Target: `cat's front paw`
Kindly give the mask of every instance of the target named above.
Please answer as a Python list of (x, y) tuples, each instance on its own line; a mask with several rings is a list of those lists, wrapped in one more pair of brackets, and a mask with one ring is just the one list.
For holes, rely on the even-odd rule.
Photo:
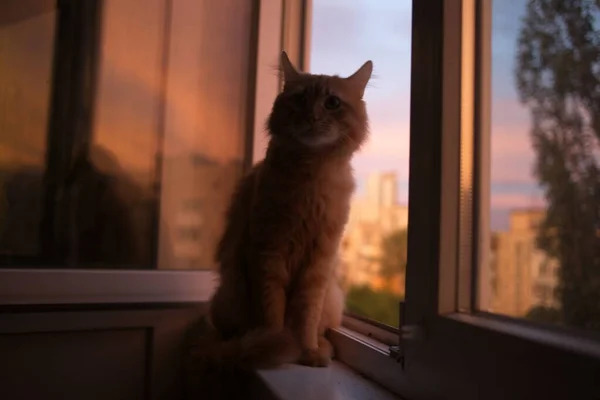
[(317, 349), (304, 349), (297, 363), (304, 365), (312, 367), (326, 367), (330, 364), (331, 360), (330, 353), (321, 347)]

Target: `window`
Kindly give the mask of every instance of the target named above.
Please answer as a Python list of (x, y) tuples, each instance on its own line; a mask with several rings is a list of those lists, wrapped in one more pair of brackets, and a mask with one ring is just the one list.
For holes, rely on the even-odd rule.
[[(598, 62), (594, 55), (600, 40), (600, 8), (589, 1), (560, 5), (545, 1), (528, 1), (493, 2), (491, 42), (491, 185), (490, 226), (492, 232), (503, 232), (508, 240), (498, 250), (505, 258), (496, 268), (498, 272), (498, 292), (485, 301), (492, 312), (514, 317), (596, 331), (600, 331), (600, 287), (595, 283), (600, 277), (600, 242), (595, 232), (600, 218), (600, 131), (594, 120), (598, 117), (590, 86), (596, 85)], [(546, 279), (545, 272), (552, 263), (559, 271), (558, 279)], [(553, 302), (542, 301), (550, 289), (558, 296)], [(481, 292), (484, 297), (490, 285), (482, 280)], [(516, 253), (511, 257), (511, 243), (516, 243)], [(528, 248), (526, 254), (519, 253), (519, 246)], [(510, 294), (513, 287), (519, 292), (515, 297)], [(513, 304), (514, 297), (521, 300)]]
[(39, 252), (43, 202), (42, 198), (43, 188), (39, 174), (45, 170), (46, 138), (46, 126), (50, 113), (51, 87), (55, 29), (57, 20), (57, 13), (51, 1), (43, 2), (32, 13), (25, 13), (13, 0), (0, 6), (0, 56), (3, 60), (0, 64), (0, 246), (0, 255), (32, 256)]
[[(599, 302), (592, 299), (598, 294), (590, 285), (600, 271), (595, 264), (599, 247), (594, 232), (600, 203), (593, 197), (598, 156), (598, 145), (588, 93), (594, 92), (582, 79), (594, 79), (597, 69), (589, 52), (595, 53), (598, 9), (590, 2), (464, 0), (415, 2), (413, 6), (413, 54), (411, 116), (410, 203), (420, 205), (410, 209), (405, 323), (400, 347), (404, 355), (405, 386), (399, 390), (411, 397), (465, 399), (597, 398), (600, 387), (593, 377), (600, 371), (600, 343), (592, 321)], [(575, 246), (579, 262), (571, 264), (576, 276), (587, 277), (585, 281), (566, 281), (563, 273), (566, 267), (556, 258), (565, 256), (573, 263), (573, 253), (564, 253), (567, 246)], [(558, 276), (540, 273), (543, 262), (559, 270)], [(563, 308), (563, 296), (570, 299), (572, 308)], [(574, 228), (567, 233), (561, 223)], [(547, 151), (538, 161), (538, 151)], [(556, 302), (549, 293), (557, 293)]]
[(213, 268), (212, 253), (224, 224), (225, 207), (247, 159), (246, 143), (250, 137), (248, 96), (252, 58), (253, 2), (239, 4), (227, 1), (216, 4), (183, 0), (151, 0), (144, 2), (113, 0), (43, 2), (31, 2), (34, 12), (12, 0), (1, 5), (0, 39), (1, 67), (0, 140), (0, 254), (2, 266), (56, 267), (79, 269), (194, 269)]
[(312, 33), (310, 53), (310, 70), (316, 73), (336, 74), (348, 76), (368, 59), (374, 61), (374, 75), (365, 94), (370, 120), (370, 139), (353, 160), (358, 190), (351, 202), (351, 213), (341, 248), (343, 285), (346, 291), (346, 309), (352, 315), (366, 318), (397, 328), (399, 324), (399, 303), (404, 297), (408, 219), (408, 179), (411, 22), (410, 17), (411, 1), (325, 0), (314, 0), (312, 8)]

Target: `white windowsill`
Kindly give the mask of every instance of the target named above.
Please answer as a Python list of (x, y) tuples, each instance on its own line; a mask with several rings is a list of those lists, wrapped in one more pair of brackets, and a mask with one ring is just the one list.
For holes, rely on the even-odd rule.
[(397, 393), (404, 393), (407, 389), (407, 382), (399, 363), (389, 356), (389, 346), (373, 338), (344, 327), (329, 332), (328, 336), (335, 349), (336, 358), (328, 368), (311, 368), (298, 365), (289, 365), (276, 369), (259, 371), (258, 374), (277, 398), (286, 400), (305, 399), (381, 399), (385, 400), (400, 399)]
[(286, 365), (278, 369), (258, 371), (259, 375), (276, 397), (286, 400), (294, 400), (317, 399), (322, 400), (345, 399), (356, 399), (367, 400), (371, 399), (384, 400), (399, 400), (400, 398), (373, 382), (359, 375), (355, 371), (338, 361), (334, 361), (328, 368), (313, 368), (296, 365)]

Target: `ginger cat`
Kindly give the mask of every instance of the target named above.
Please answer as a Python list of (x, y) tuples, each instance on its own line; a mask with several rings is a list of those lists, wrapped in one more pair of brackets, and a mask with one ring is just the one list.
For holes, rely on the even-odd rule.
[(249, 368), (273, 367), (284, 363), (295, 362), (311, 366), (328, 366), (334, 351), (325, 336), (326, 329), (340, 326), (345, 298), (336, 280), (337, 254), (342, 233), (348, 217), (350, 201), (355, 185), (350, 159), (366, 139), (368, 124), (363, 94), (372, 72), (372, 62), (368, 61), (350, 77), (314, 75), (297, 71), (283, 51), (280, 62), (285, 82), (283, 91), (275, 101), (267, 125), (270, 139), (265, 159), (256, 165), (240, 183), (230, 205), (226, 228), (216, 253), (216, 260), (220, 266), (220, 284), (211, 302), (209, 318), (216, 331), (215, 340), (196, 346), (192, 354), (203, 360)]

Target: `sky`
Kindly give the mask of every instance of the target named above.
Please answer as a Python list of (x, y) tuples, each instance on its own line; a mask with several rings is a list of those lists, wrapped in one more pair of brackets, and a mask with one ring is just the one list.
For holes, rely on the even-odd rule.
[[(411, 0), (313, 0), (313, 15), (310, 71), (317, 73), (349, 75), (370, 58), (374, 63), (374, 77), (365, 95), (370, 119), (371, 135), (368, 143), (355, 158), (354, 164), (360, 189), (369, 173), (394, 170), (399, 173), (399, 199), (406, 204), (408, 199), (410, 74), (411, 46)], [(509, 210), (518, 208), (543, 206), (543, 195), (532, 175), (534, 156), (528, 133), (530, 124), (528, 111), (519, 104), (514, 82), (515, 50), (522, 16), (527, 0), (504, 0), (493, 2), (492, 21), (492, 176), (491, 215), (492, 230), (507, 230)]]

